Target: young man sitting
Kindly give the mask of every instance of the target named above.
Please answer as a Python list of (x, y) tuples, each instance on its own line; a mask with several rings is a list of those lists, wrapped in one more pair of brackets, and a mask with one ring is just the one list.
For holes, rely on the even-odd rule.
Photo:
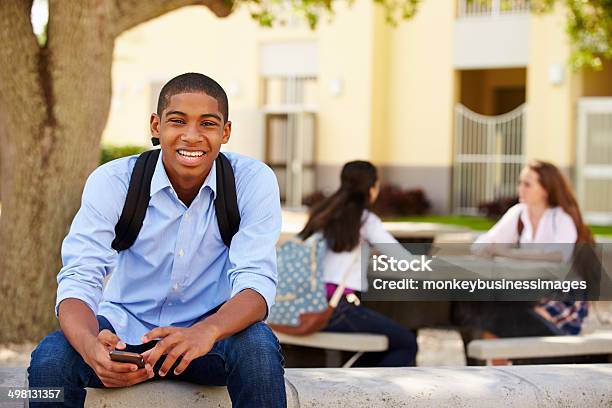
[[(30, 387), (64, 387), (64, 406), (84, 406), (86, 387), (126, 387), (152, 379), (173, 378), (204, 385), (227, 385), (233, 405), (239, 407), (286, 407), (283, 361), (278, 340), (263, 321), (273, 303), (276, 290), (276, 264), (275, 245), (280, 233), (281, 221), (278, 185), (273, 172), (261, 162), (236, 154), (226, 154), (234, 174), (240, 224), (229, 245), (222, 236), (215, 201), (219, 194), (217, 180), (220, 175), (215, 164), (221, 145), (228, 142), (231, 131), (226, 93), (216, 81), (202, 74), (188, 73), (172, 79), (160, 91), (157, 112), (151, 115), (150, 124), (152, 135), (160, 140), (161, 148), (150, 183), (150, 198), (142, 226), (132, 246), (119, 252), (114, 249), (115, 229), (123, 210), (137, 156), (115, 160), (100, 167), (91, 174), (84, 188), (81, 207), (62, 246), (63, 269), (59, 272), (56, 311), (62, 329), (45, 337), (34, 351), (28, 372)], [(142, 353), (145, 366), (110, 360), (109, 351), (115, 350)], [(113, 272), (103, 293), (104, 277)]]

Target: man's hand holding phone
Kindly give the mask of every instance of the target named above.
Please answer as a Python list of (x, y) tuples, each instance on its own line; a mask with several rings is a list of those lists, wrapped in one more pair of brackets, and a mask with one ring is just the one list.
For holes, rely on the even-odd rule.
[(151, 364), (145, 364), (143, 368), (139, 368), (136, 363), (130, 363), (115, 361), (111, 359), (110, 352), (116, 349), (123, 350), (126, 346), (117, 336), (107, 329), (100, 331), (97, 337), (92, 339), (84, 357), (85, 361), (95, 372), (102, 382), (107, 387), (125, 387), (137, 384), (153, 377), (154, 375)]

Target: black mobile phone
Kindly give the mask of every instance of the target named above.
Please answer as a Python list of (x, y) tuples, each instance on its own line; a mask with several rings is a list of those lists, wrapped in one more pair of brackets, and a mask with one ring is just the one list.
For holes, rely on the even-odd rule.
[(141, 354), (131, 352), (127, 352), (116, 350), (109, 352), (110, 357), (112, 361), (135, 364), (140, 368), (145, 368), (145, 363), (143, 358)]

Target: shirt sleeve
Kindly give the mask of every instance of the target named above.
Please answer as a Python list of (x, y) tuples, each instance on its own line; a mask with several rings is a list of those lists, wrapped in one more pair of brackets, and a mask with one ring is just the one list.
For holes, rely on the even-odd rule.
[(502, 244), (505, 243), (509, 244), (518, 242), (518, 222), (522, 209), (522, 205), (518, 204), (509, 209), (502, 217), (489, 231), (477, 238), (474, 244), (487, 244), (498, 243)]
[(63, 242), (61, 252), (63, 266), (57, 277), (58, 285), (55, 312), (57, 317), (60, 302), (68, 298), (74, 298), (79, 299), (86, 303), (96, 315), (102, 295), (104, 279), (111, 271), (118, 253), (110, 247), (115, 235), (114, 228), (118, 220), (123, 207), (126, 191), (122, 191), (116, 184), (111, 182), (111, 177), (103, 168), (99, 168), (90, 175), (87, 181), (83, 192), (81, 206), (73, 221), (69, 232)]
[(379, 252), (395, 259), (403, 259), (407, 260), (411, 259), (412, 254), (401, 245), (396, 238), (391, 235), (385, 228), (380, 218), (373, 213), (368, 211), (366, 214), (366, 218), (362, 230), (362, 234), (365, 240)]
[(228, 273), (231, 289), (231, 297), (246, 289), (252, 289), (259, 293), (266, 301), (268, 313), (273, 304), (276, 293), (277, 280), (276, 257), (276, 244), (280, 235), (281, 225), (281, 214), (279, 190), (276, 177), (270, 168), (261, 163), (259, 168), (240, 182), (243, 187), (241, 192), (237, 185), (238, 196), (241, 219), (239, 230), (233, 237), (229, 251), (230, 267)]

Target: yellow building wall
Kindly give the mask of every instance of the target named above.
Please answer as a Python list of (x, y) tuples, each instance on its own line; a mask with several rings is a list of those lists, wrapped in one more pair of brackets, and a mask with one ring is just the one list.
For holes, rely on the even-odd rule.
[(104, 133), (104, 140), (113, 143), (129, 142), (134, 143), (145, 141), (148, 136), (148, 119), (159, 91), (152, 83), (162, 84), (174, 76), (186, 72), (202, 72), (217, 80), (225, 88), (234, 83), (239, 83), (239, 91), (234, 95), (229, 95), (230, 119), (233, 123), (233, 132), (230, 146), (239, 144), (243, 153), (260, 156), (262, 151), (259, 128), (261, 124), (257, 110), (259, 98), (258, 51), (255, 35), (258, 29), (245, 12), (238, 12), (225, 19), (216, 18), (206, 7), (186, 7), (140, 25), (118, 37), (116, 41), (113, 71), (113, 86), (115, 94), (107, 127)]
[[(360, 158), (374, 161), (401, 179), (406, 171), (436, 169), (438, 180), (448, 180), (453, 161), (454, 105), (461, 99), (476, 101), (486, 115), (492, 108), (492, 93), (486, 90), (496, 86), (514, 86), (525, 82), (528, 107), (526, 126), (526, 157), (550, 160), (564, 168), (574, 165), (575, 103), (581, 95), (612, 94), (612, 68), (608, 63), (603, 72), (573, 74), (566, 65), (570, 50), (565, 28), (565, 13), (560, 7), (552, 14), (530, 16), (529, 63), (525, 70), (480, 70), (460, 73), (453, 68), (453, 29), (455, 21), (456, 0), (422, 1), (416, 17), (392, 27), (385, 22), (383, 9), (370, 0), (356, 0), (352, 7), (336, 2), (336, 13), (332, 20), (322, 18), (318, 30), (312, 31), (302, 23), (270, 29), (259, 27), (244, 7), (225, 19), (216, 18), (206, 7), (186, 7), (136, 27), (117, 38), (113, 71), (113, 101), (104, 142), (148, 144), (148, 118), (154, 105), (159, 84), (180, 73), (190, 71), (203, 72), (218, 80), (228, 91), (230, 102), (230, 118), (233, 122), (233, 136), (227, 149), (264, 159), (264, 142), (262, 114), (262, 79), (259, 69), (260, 47), (267, 43), (309, 41), (317, 43), (318, 56), (316, 165), (332, 171), (320, 173), (329, 178), (346, 161)], [(553, 63), (564, 66), (564, 80), (560, 85), (551, 84), (548, 71)], [(340, 95), (332, 95), (331, 81), (342, 84)], [(440, 200), (445, 200), (443, 192), (439, 191)]]
[(391, 138), (389, 127), (389, 113), (388, 109), (389, 103), (391, 82), (390, 81), (390, 71), (392, 60), (390, 41), (394, 29), (385, 19), (384, 9), (381, 7), (375, 7), (372, 17), (373, 21), (373, 44), (371, 92), (372, 96), (370, 136), (371, 140), (369, 158), (375, 163), (385, 163), (389, 142)]
[[(371, 0), (357, 0), (351, 8), (340, 5), (332, 23), (323, 23), (317, 33), (319, 39), (320, 89), (319, 130), (317, 158), (320, 165), (340, 165), (347, 161), (357, 159), (369, 159), (371, 139), (371, 114), (373, 103), (372, 95), (374, 42), (374, 22), (372, 16), (375, 6)], [(332, 96), (329, 90), (329, 82), (334, 79), (340, 79), (343, 85), (341, 94), (337, 97)]]
[[(527, 97), (528, 107), (526, 129), (526, 154), (529, 160), (535, 158), (550, 161), (561, 167), (571, 167), (575, 161), (574, 144), (575, 124), (575, 102), (579, 94), (581, 83), (579, 75), (573, 73), (567, 63), (570, 52), (569, 40), (565, 32), (565, 13), (561, 7), (556, 7), (552, 14), (532, 15), (530, 27), (530, 44), (527, 86)], [(552, 64), (562, 64), (564, 72), (563, 83), (556, 85), (549, 81), (549, 69)]]
[[(315, 41), (318, 46), (318, 110), (316, 159), (319, 164), (340, 164), (352, 159), (369, 157), (372, 101), (373, 22), (372, 15), (374, 6), (370, 0), (359, 0), (351, 7), (340, 4), (336, 6), (337, 13), (332, 22), (323, 17), (317, 30), (312, 31), (302, 22), (272, 29), (261, 27), (250, 16), (246, 8), (239, 9), (227, 18), (217, 18), (205, 7), (185, 7), (143, 24), (119, 36), (116, 41), (113, 71), (113, 99), (110, 115), (103, 137), (104, 143), (148, 145), (148, 120), (159, 90), (152, 83), (162, 84), (177, 74), (191, 71), (202, 72), (214, 78), (228, 91), (238, 85), (238, 92), (228, 92), (233, 132), (227, 149), (263, 159), (264, 153), (263, 123), (261, 111), (263, 85), (259, 69), (259, 51), (262, 44), (277, 42)], [(331, 94), (329, 82), (333, 80), (341, 80), (342, 90), (338, 97)]]
[(393, 29), (390, 36), (390, 63), (388, 79), (389, 97), (385, 108), (388, 125), (384, 152), (379, 152), (382, 163), (387, 165), (436, 166), (449, 166), (452, 162), (453, 107), (456, 100), (453, 65), (452, 67), (453, 27), (455, 12), (455, 1), (451, 0), (422, 1), (416, 16), (411, 21), (400, 22), (397, 28)]

